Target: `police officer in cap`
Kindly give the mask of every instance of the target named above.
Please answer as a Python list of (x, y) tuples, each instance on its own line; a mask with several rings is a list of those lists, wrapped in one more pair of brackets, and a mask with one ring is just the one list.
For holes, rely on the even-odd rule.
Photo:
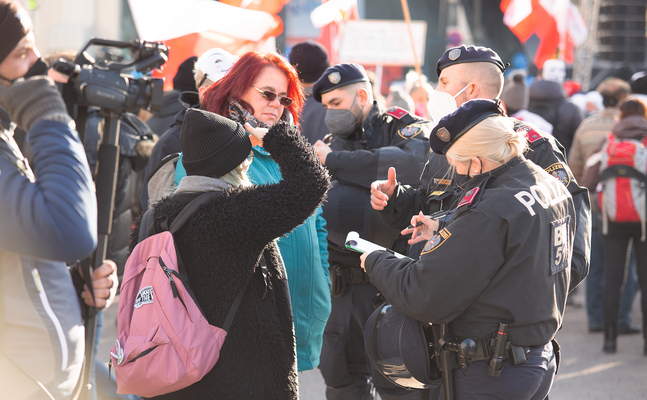
[[(402, 229), (408, 225), (411, 217), (421, 211), (426, 215), (442, 210), (452, 210), (462, 198), (464, 192), (463, 175), (448, 176), (449, 166), (448, 161), (444, 155), (432, 152), (422, 174), (422, 182), (419, 189), (407, 187), (397, 180), (400, 171), (397, 167), (389, 171), (388, 180), (373, 183), (371, 201), (374, 209), (380, 210), (383, 218), (391, 226), (397, 229)], [(436, 70), (439, 80), (436, 90), (430, 95), (429, 110), (438, 122), (444, 110), (451, 110), (471, 99), (496, 99), (500, 96), (504, 82), (503, 73), (507, 67), (493, 50), (485, 47), (461, 45), (447, 50), (438, 61)], [(586, 276), (589, 268), (591, 219), (588, 191), (577, 183), (568, 166), (562, 145), (553, 137), (540, 131), (535, 127), (510, 117), (514, 130), (524, 135), (528, 144), (524, 157), (541, 167), (565, 186), (573, 197), (576, 212), (571, 216), (577, 222), (571, 279), (569, 291), (573, 290)], [(422, 243), (412, 247), (409, 255), (415, 258), (421, 252)]]
[(556, 372), (559, 355), (554, 337), (562, 322), (571, 274), (571, 261), (575, 230), (574, 205), (571, 195), (563, 184), (523, 156), (528, 144), (524, 134), (515, 130), (512, 121), (503, 114), (499, 101), (478, 99), (468, 101), (451, 114), (443, 118), (430, 134), (430, 146), (435, 153), (445, 155), (455, 173), (468, 177), (463, 183), (465, 191), (448, 223), (440, 223), (420, 213), (409, 219), (414, 227), (401, 232), (412, 236), (408, 243), (425, 243), (419, 261), (400, 259), (387, 252), (377, 251), (361, 255), (362, 264), (374, 284), (393, 306), (412, 318), (434, 324), (447, 324), (455, 343), (466, 343), (468, 351), (455, 353), (462, 371), (454, 370), (455, 399), (493, 398), (542, 400), (547, 396)]
[[(385, 179), (389, 166), (396, 166), (402, 182), (417, 187), (420, 183), (420, 173), (429, 153), (428, 138), (431, 124), (399, 108), (383, 111), (374, 100), (370, 83), (363, 66), (347, 63), (330, 66), (313, 85), (313, 97), (326, 108), (325, 122), (331, 133), (325, 142), (317, 141), (314, 147), (323, 164), (327, 167), (334, 180), (323, 209), (328, 231), (328, 245), (332, 287), (332, 311), (325, 329), (320, 368), (327, 386), (326, 395), (328, 399), (373, 399), (375, 386), (383, 399), (421, 398), (421, 394), (395, 387), (376, 371), (373, 375), (369, 369), (363, 343), (363, 327), (374, 308), (377, 291), (360, 267), (359, 254), (351, 252), (345, 248), (345, 238), (349, 231), (357, 231), (363, 237), (389, 248), (396, 246), (399, 233), (384, 223), (379, 214), (370, 208), (370, 184), (377, 179)], [(406, 238), (401, 236), (402, 251), (406, 251)]]

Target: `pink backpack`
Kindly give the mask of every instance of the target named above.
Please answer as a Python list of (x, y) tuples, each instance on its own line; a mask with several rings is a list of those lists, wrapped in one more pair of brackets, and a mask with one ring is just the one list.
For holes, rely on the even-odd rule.
[(180, 390), (198, 381), (211, 370), (218, 360), (220, 351), (246, 288), (242, 289), (235, 299), (222, 328), (210, 325), (204, 316), (187, 284), (187, 279), (173, 236), (191, 216), (200, 205), (216, 196), (222, 192), (208, 192), (199, 196), (186, 205), (167, 230), (152, 235), (154, 227), (152, 208), (145, 213), (140, 227), (139, 242), (127, 260), (120, 292), (118, 315), (118, 337), (111, 351), (110, 366), (114, 368), (119, 393), (148, 397), (152, 397)]

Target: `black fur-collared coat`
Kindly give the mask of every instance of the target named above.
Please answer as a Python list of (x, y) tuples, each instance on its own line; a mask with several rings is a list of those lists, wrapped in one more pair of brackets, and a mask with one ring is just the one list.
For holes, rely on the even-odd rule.
[[(289, 232), (309, 217), (322, 202), (329, 185), (328, 177), (313, 149), (294, 127), (280, 121), (270, 129), (263, 141), (264, 147), (274, 158), (280, 167), (283, 179), (277, 184), (228, 189), (220, 196), (203, 204), (174, 237), (189, 279), (189, 283), (208, 321), (215, 326), (222, 326), (235, 297), (244, 286), (249, 284), (223, 346), (217, 364), (202, 380), (180, 391), (157, 397), (155, 399), (216, 399), (220, 400), (265, 399), (297, 399), (297, 383), (295, 343), (289, 293), (285, 269), (275, 239)], [(168, 215), (170, 223), (185, 205), (179, 201), (183, 194), (174, 194), (155, 205), (155, 216)], [(262, 253), (268, 265), (265, 274), (258, 264)], [(138, 220), (131, 238), (136, 241), (139, 229)]]

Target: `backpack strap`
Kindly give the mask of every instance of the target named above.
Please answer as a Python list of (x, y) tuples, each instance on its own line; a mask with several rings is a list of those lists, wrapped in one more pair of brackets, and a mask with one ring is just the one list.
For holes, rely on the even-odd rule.
[(177, 232), (191, 217), (196, 210), (203, 204), (213, 198), (220, 196), (222, 193), (222, 191), (212, 191), (203, 193), (188, 203), (186, 205), (180, 212), (173, 221), (169, 227), (169, 231), (173, 234)]
[(152, 235), (154, 227), (154, 209), (150, 207), (144, 214), (141, 220), (139, 233), (138, 236), (138, 243), (141, 242), (148, 237)]

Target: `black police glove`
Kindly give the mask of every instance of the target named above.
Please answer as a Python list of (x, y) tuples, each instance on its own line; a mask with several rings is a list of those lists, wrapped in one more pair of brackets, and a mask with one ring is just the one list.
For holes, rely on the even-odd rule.
[(73, 121), (67, 113), (65, 104), (52, 79), (45, 76), (36, 76), (26, 80), (20, 79), (14, 82), (11, 86), (7, 87), (0, 85), (0, 105), (6, 109), (12, 121), (28, 133), (32, 125), (41, 120), (49, 120), (61, 122), (68, 124)]

